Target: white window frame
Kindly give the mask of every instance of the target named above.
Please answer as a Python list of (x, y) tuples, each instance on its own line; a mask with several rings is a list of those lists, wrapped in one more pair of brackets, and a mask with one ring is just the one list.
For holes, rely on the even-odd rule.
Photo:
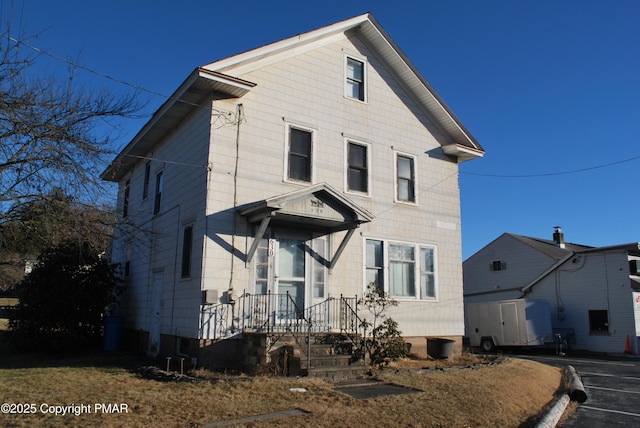
[[(345, 53), (344, 58), (344, 92), (343, 90), (344, 97), (353, 100), (366, 104), (368, 101), (368, 74), (367, 69), (368, 69), (366, 57)], [(363, 84), (363, 99), (352, 97), (350, 91), (348, 72), (348, 63), (349, 59), (362, 63), (363, 69), (362, 86)]]
[(165, 178), (163, 169), (157, 171), (155, 175), (154, 192), (153, 215), (159, 215), (162, 211), (162, 195), (164, 191), (164, 182)]
[[(180, 260), (180, 279), (184, 280), (192, 278), (194, 257), (194, 247), (195, 237), (194, 233), (195, 229), (194, 223), (188, 223), (182, 227), (182, 240)], [(190, 230), (190, 237), (189, 242), (187, 242), (187, 230)]]
[[(394, 151), (393, 161), (394, 181), (394, 201), (398, 203), (410, 205), (418, 205), (418, 197), (419, 193), (418, 188), (418, 161), (417, 156), (406, 152)], [(398, 198), (399, 194), (398, 183), (399, 178), (398, 175), (398, 157), (411, 158), (413, 161), (413, 181), (414, 201), (404, 200)]]
[(151, 162), (147, 161), (144, 166), (143, 175), (143, 191), (142, 200), (144, 201), (148, 199), (149, 194), (149, 190), (151, 179)]
[(123, 193), (123, 197), (122, 216), (123, 218), (127, 218), (129, 215), (130, 206), (131, 202), (131, 178), (127, 178), (125, 181)]
[[(345, 137), (344, 142), (344, 192), (352, 194), (366, 196), (372, 196), (372, 177), (371, 144), (365, 142), (357, 139)], [(367, 191), (365, 192), (349, 189), (349, 179), (348, 175), (349, 169), (349, 162), (348, 158), (349, 152), (349, 145), (352, 144), (362, 146), (366, 148), (367, 174)]]
[[(315, 170), (316, 146), (317, 146), (316, 142), (317, 130), (308, 126), (289, 122), (285, 122), (284, 165), (284, 169), (283, 180), (286, 182), (300, 184), (315, 184)], [(301, 180), (289, 177), (290, 134), (291, 129), (296, 129), (301, 131), (311, 133), (311, 148), (310, 177), (310, 181)]]
[[(369, 240), (382, 242), (382, 272), (384, 294), (395, 300), (404, 301), (439, 302), (438, 261), (438, 253), (436, 245), (417, 242), (378, 238), (373, 236), (364, 237), (363, 248), (363, 264), (364, 268), (363, 273), (363, 289), (366, 294), (367, 288), (367, 262), (366, 255), (367, 247), (367, 241)], [(414, 250), (414, 284), (415, 296), (396, 296), (391, 293), (390, 263), (389, 250), (390, 245), (412, 246)], [(434, 285), (434, 297), (421, 294), (422, 287), (421, 282), (422, 273), (420, 259), (422, 249), (429, 249), (433, 251), (433, 272), (428, 272), (433, 275)]]

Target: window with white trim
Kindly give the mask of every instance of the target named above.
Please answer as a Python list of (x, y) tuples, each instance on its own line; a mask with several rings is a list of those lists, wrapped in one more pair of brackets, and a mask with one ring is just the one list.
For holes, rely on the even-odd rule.
[(366, 271), (365, 279), (366, 281), (365, 287), (372, 283), (378, 290), (385, 292), (384, 269), (382, 256), (383, 252), (383, 242), (379, 240), (375, 240), (367, 239), (365, 247)]
[(127, 179), (125, 183), (123, 201), (123, 209), (122, 214), (124, 219), (128, 216), (130, 199), (131, 180)]
[(154, 215), (159, 213), (161, 209), (161, 204), (163, 188), (163, 171), (161, 171), (156, 174), (155, 190), (154, 207), (153, 213)]
[(183, 230), (183, 246), (182, 250), (181, 271), (181, 278), (191, 278), (192, 258), (193, 236), (193, 225), (187, 225)]
[(415, 203), (416, 201), (416, 160), (415, 156), (398, 153), (395, 153), (395, 160), (396, 184), (396, 201)]
[(150, 180), (150, 176), (151, 166), (149, 160), (145, 165), (144, 173), (143, 192), (143, 200), (146, 200), (148, 197)]
[(365, 286), (373, 283), (392, 298), (403, 299), (437, 300), (437, 285), (435, 247), (414, 243), (366, 239), (365, 246)]
[(365, 102), (366, 100), (366, 63), (363, 61), (350, 56), (346, 56), (346, 69), (345, 92), (345, 96), (350, 98), (359, 100)]
[(310, 129), (306, 129), (301, 127), (289, 125), (287, 133), (286, 160), (286, 180), (306, 182), (312, 183), (313, 173), (313, 157), (314, 131)]
[(369, 149), (369, 145), (351, 140), (347, 140), (346, 145), (346, 191), (351, 192), (362, 193), (369, 194), (370, 178)]

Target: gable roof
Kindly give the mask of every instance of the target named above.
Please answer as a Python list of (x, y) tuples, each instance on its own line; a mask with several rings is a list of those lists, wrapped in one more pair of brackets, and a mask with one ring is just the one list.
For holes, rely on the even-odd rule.
[(148, 151), (166, 131), (176, 125), (181, 118), (200, 105), (211, 92), (216, 91), (231, 97), (241, 97), (257, 84), (240, 79), (229, 74), (262, 60), (267, 60), (284, 53), (297, 51), (312, 43), (350, 32), (356, 32), (394, 74), (399, 82), (418, 104), (450, 138), (451, 142), (443, 146), (443, 151), (448, 155), (457, 157), (459, 162), (483, 156), (484, 150), (416, 68), (369, 12), (346, 20), (229, 57), (197, 68), (162, 106), (101, 175), (104, 180), (119, 181), (130, 166)]
[(556, 245), (555, 241), (523, 236), (509, 233), (505, 233), (505, 235), (509, 236), (525, 244), (530, 246), (539, 251), (557, 260), (564, 258), (569, 253), (590, 249), (594, 248), (592, 247), (577, 244), (565, 243), (565, 248), (562, 248)]
[(476, 157), (480, 157), (484, 154), (484, 150), (439, 96), (414, 65), (369, 12), (343, 21), (248, 51), (202, 66), (202, 68), (225, 73), (229, 73), (270, 57), (274, 57), (294, 49), (298, 50), (315, 42), (351, 31), (356, 32), (361, 38), (389, 68), (409, 93), (413, 95), (420, 105), (453, 139), (453, 143), (447, 146), (445, 150), (449, 154), (463, 157), (462, 161)]

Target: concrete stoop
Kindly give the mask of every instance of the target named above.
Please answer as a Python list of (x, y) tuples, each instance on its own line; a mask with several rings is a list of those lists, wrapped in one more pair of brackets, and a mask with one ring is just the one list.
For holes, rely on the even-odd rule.
[(351, 380), (359, 378), (363, 376), (365, 372), (365, 367), (361, 361), (352, 361), (352, 354), (337, 354), (335, 344), (321, 343), (311, 343), (309, 347), (309, 355), (306, 355), (298, 345), (291, 346), (286, 351), (288, 355), (287, 362), (287, 374), (290, 376), (307, 376), (319, 378), (332, 382)]

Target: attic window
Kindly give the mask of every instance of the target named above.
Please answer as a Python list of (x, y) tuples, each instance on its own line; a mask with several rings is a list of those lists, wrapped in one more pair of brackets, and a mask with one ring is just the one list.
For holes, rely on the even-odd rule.
[(366, 73), (365, 62), (348, 56), (346, 58), (346, 73), (345, 92), (345, 96), (365, 102), (365, 86), (366, 82), (365, 79)]
[(496, 261), (492, 261), (490, 265), (490, 271), (499, 271), (506, 270), (506, 263), (499, 260), (494, 260)]
[(629, 260), (629, 265), (630, 275), (633, 275), (640, 276), (640, 260)]

